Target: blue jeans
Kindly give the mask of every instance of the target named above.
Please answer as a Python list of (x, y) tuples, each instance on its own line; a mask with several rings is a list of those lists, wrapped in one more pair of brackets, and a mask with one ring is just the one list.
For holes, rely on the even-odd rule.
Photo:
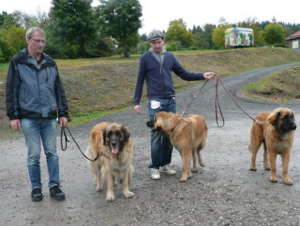
[(41, 177), (40, 163), (41, 147), (41, 142), (42, 142), (47, 163), (49, 179), (49, 188), (54, 186), (59, 185), (59, 169), (58, 158), (56, 149), (56, 145), (57, 123), (56, 119), (28, 119), (24, 118), (20, 120), (23, 133), (25, 137), (26, 143), (28, 150), (27, 165), (32, 188), (33, 189), (38, 188), (42, 188)]
[[(170, 141), (167, 137), (163, 135), (163, 133), (159, 131), (154, 131), (156, 132), (151, 132), (151, 156), (152, 162), (149, 166), (149, 168), (152, 168), (159, 169), (160, 166), (168, 165), (171, 161), (173, 147)], [(150, 119), (151, 120), (152, 120), (154, 115), (159, 112), (163, 111), (176, 113), (176, 102), (175, 98), (171, 98), (173, 99), (161, 99), (149, 100), (148, 104), (148, 108)], [(152, 101), (156, 101), (156, 103), (154, 104), (150, 102)]]

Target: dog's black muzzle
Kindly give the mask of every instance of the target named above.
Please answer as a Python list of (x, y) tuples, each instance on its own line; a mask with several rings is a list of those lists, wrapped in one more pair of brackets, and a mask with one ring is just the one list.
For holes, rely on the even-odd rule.
[(295, 123), (292, 123), (290, 127), (291, 130), (296, 130), (297, 126)]
[(160, 127), (156, 128), (154, 128), (155, 124), (154, 119), (153, 119), (149, 121), (145, 124), (150, 128), (151, 128), (152, 133), (153, 132), (157, 131), (161, 131), (161, 128)]
[(154, 126), (154, 120), (153, 119), (149, 121), (145, 124), (150, 128), (153, 128)]

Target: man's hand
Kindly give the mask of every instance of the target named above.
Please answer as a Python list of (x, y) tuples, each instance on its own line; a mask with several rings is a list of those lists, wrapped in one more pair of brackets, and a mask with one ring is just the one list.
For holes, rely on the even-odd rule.
[(20, 121), (19, 119), (15, 119), (10, 121), (12, 129), (15, 131), (20, 131), (21, 130), (21, 126)]
[(134, 106), (134, 110), (137, 114), (141, 114), (142, 113), (141, 108), (141, 106), (139, 105), (136, 105)]
[(218, 75), (213, 72), (207, 72), (205, 73), (204, 74), (204, 78), (209, 80), (210, 79)]
[(60, 126), (64, 126), (66, 128), (68, 123), (68, 119), (65, 117), (60, 117), (59, 120)]

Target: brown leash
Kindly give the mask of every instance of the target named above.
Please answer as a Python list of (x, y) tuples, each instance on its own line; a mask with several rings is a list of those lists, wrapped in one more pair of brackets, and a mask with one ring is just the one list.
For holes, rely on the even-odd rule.
[[(215, 115), (217, 126), (220, 128), (224, 127), (225, 123), (225, 120), (220, 106), (218, 92), (219, 94), (219, 82), (220, 82), (224, 89), (232, 100), (241, 111), (245, 114), (251, 119), (255, 122), (260, 123), (258, 124), (269, 123), (267, 122), (262, 122), (257, 120), (247, 113), (237, 102), (228, 90), (221, 80), (218, 75), (214, 75), (216, 76), (215, 91), (215, 104), (214, 102), (215, 108)], [(183, 111), (180, 116), (178, 123), (176, 125), (181, 121), (181, 117), (186, 113), (188, 109), (194, 101), (197, 98), (201, 91), (208, 81), (207, 79), (202, 85), (200, 88), (193, 97), (193, 98), (187, 106)], [(222, 124), (219, 123), (219, 116), (220, 116), (222, 120)], [(171, 130), (172, 131), (174, 130), (176, 126)]]
[[(63, 125), (61, 128), (61, 148), (64, 152), (67, 148), (67, 142), (71, 142), (70, 141), (67, 136), (65, 132), (65, 128)], [(99, 157), (99, 152), (97, 155), (95, 159), (91, 159), (85, 155), (83, 151), (82, 151), (80, 147), (73, 136), (68, 127), (66, 127), (72, 139), (81, 153), (87, 160), (92, 161), (96, 161)], [(109, 157), (102, 153), (103, 156), (109, 159), (110, 159)], [(65, 139), (65, 145), (63, 145), (63, 136)]]
[[(262, 122), (257, 120), (247, 113), (237, 102), (231, 94), (223, 83), (221, 79), (216, 74), (216, 85), (215, 104), (215, 109), (216, 121), (219, 128), (223, 127), (225, 125), (225, 121), (220, 107), (218, 96), (218, 90), (219, 82), (220, 82), (224, 89), (232, 100), (241, 111), (245, 114), (251, 119), (255, 122), (260, 123), (258, 124), (269, 123), (267, 122)], [(222, 118), (223, 125), (221, 126), (219, 125), (218, 116), (218, 108), (220, 113), (220, 114)]]
[(200, 92), (206, 84), (208, 82), (207, 78), (206, 80), (202, 85), (200, 88), (193, 97), (193, 98), (186, 107), (183, 111), (180, 116), (181, 117), (186, 113), (188, 109), (194, 101), (198, 96), (200, 93)]

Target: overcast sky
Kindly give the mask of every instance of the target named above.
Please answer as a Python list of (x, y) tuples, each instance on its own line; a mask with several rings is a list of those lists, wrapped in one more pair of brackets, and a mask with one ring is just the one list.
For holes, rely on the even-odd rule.
[[(239, 0), (208, 0), (204, 1), (200, 0), (139, 0), (143, 10), (143, 17), (142, 18), (143, 26), (139, 31), (140, 34), (147, 34), (154, 29), (167, 30), (170, 21), (181, 18), (186, 24), (188, 28), (192, 28), (194, 25), (204, 27), (205, 24), (213, 24), (218, 25), (221, 17), (225, 18), (228, 23), (232, 24), (244, 21), (249, 18), (254, 19), (259, 22), (264, 21), (271, 21), (275, 17), (278, 22), (293, 23), (300, 24), (300, 17), (299, 13), (300, 5), (300, 0), (290, 0), (277, 2), (273, 0), (251, 0), (247, 1)], [(16, 10), (19, 10), (31, 15), (36, 15), (37, 10), (48, 12), (51, 5), (51, 0), (1, 0), (0, 8), (0, 12), (5, 11), (11, 13)], [(100, 2), (97, 0), (93, 0), (92, 6), (97, 6)]]

